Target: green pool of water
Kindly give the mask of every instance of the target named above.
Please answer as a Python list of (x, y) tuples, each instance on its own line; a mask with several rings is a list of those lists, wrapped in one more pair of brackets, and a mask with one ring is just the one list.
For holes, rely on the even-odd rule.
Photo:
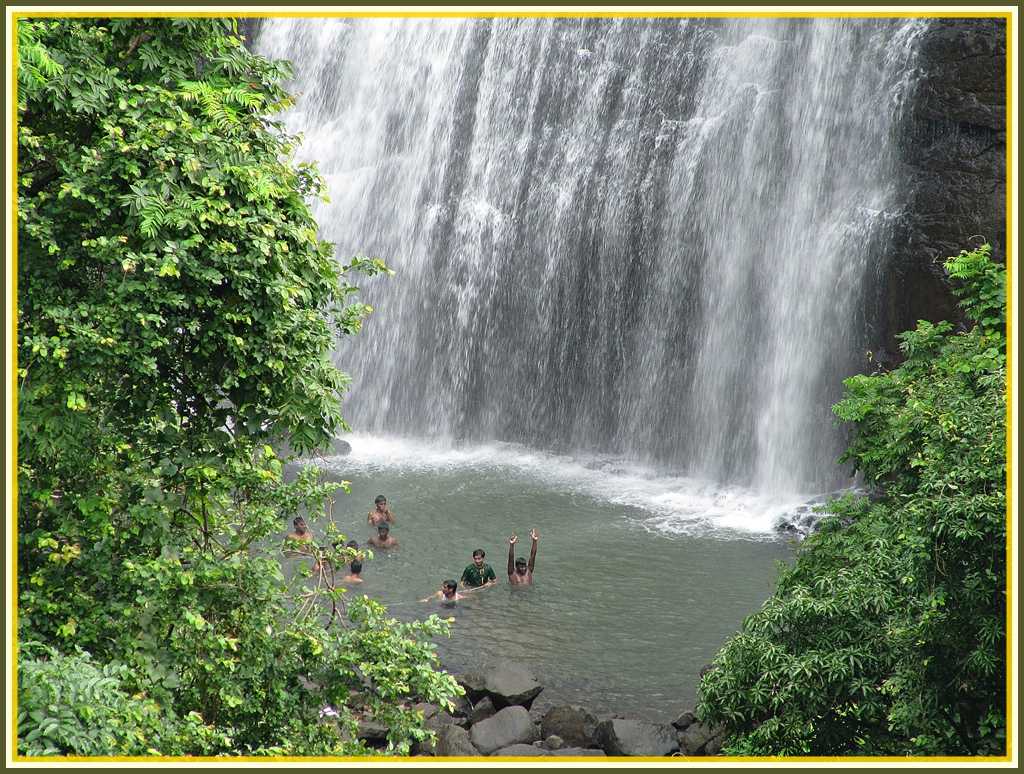
[[(351, 480), (351, 494), (338, 493), (334, 507), (335, 522), (362, 545), (374, 531), (365, 523), (375, 495), (386, 494), (398, 520), (391, 533), (401, 542), (397, 550), (378, 553), (364, 568), (365, 583), (355, 591), (386, 603), (397, 618), (408, 619), (436, 612), (454, 616), (451, 639), (437, 642), (443, 663), (451, 672), (474, 668), (501, 656), (527, 663), (546, 687), (546, 699), (579, 703), (599, 711), (665, 721), (694, 706), (698, 675), (723, 643), (770, 594), (777, 574), (776, 562), (791, 558), (792, 546), (763, 532), (721, 529), (699, 517), (700, 498), (692, 498), (674, 531), (670, 512), (653, 512), (651, 502), (615, 502), (589, 478), (588, 468), (558, 472), (559, 460), (522, 465), (500, 455), (431, 459), (429, 448), (407, 456), (364, 452), (356, 442), (353, 454), (323, 462), (331, 478)], [(444, 578), (459, 578), (474, 548), (484, 548), (501, 584), (470, 596), (453, 610), (416, 601), (437, 590)], [(533, 587), (513, 588), (506, 583), (507, 539), (512, 532), (519, 536), (518, 554), (528, 555), (530, 528), (541, 533)], [(635, 476), (621, 477), (622, 487), (607, 491), (627, 490), (638, 482)], [(657, 481), (637, 491), (660, 490)], [(596, 478), (616, 477), (598, 469)]]

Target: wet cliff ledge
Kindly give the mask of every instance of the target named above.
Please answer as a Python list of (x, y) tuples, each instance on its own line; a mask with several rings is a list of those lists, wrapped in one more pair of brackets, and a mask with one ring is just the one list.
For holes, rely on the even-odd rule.
[(897, 234), (883, 291), (884, 306), (879, 341), (894, 350), (894, 334), (913, 327), (918, 319), (938, 320), (958, 318), (955, 302), (944, 279), (942, 260), (984, 240), (993, 244), (995, 257), (1004, 258), (1006, 222), (1006, 22), (1001, 19), (935, 19), (924, 34), (917, 64), (920, 80), (900, 133), (907, 216)]

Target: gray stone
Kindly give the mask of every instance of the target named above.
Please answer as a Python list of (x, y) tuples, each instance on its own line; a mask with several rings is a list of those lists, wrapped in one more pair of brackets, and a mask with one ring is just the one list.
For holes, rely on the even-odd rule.
[(530, 714), (535, 723), (539, 724), (550, 709), (556, 706), (560, 706), (568, 702), (558, 699), (555, 695), (549, 693), (549, 689), (545, 689), (542, 693), (538, 695), (529, 708)]
[(440, 706), (426, 702), (419, 702), (412, 706), (412, 710), (422, 712), (425, 720), (432, 718), (440, 711)]
[(492, 753), (493, 756), (545, 756), (549, 755), (549, 751), (527, 744), (515, 744), (499, 749)]
[(466, 696), (458, 696), (453, 699), (453, 707), (452, 714), (457, 717), (462, 716), (467, 717), (472, 709), (472, 704)]
[(451, 715), (443, 710), (439, 709), (428, 717), (425, 716), (424, 726), (431, 730), (438, 731), (449, 726), (457, 725), (456, 719)]
[(526, 709), (520, 706), (512, 706), (501, 710), (493, 716), (473, 725), (470, 731), (470, 740), (483, 754), (489, 754), (501, 748), (516, 744), (529, 744), (540, 737)]
[(439, 731), (434, 748), (434, 755), (443, 757), (456, 756), (480, 756), (480, 752), (473, 744), (467, 731), (457, 726), (449, 726)]
[(679, 749), (679, 742), (675, 729), (668, 725), (657, 724), (644, 721), (615, 718), (600, 722), (595, 732), (596, 742), (608, 755), (631, 756), (666, 756)]
[(357, 738), (363, 740), (372, 746), (385, 743), (387, 739), (388, 727), (380, 723), (369, 720), (359, 720), (357, 728)]
[(480, 673), (474, 672), (466, 672), (454, 676), (456, 681), (465, 691), (466, 697), (472, 704), (487, 695), (484, 678)]
[(671, 724), (680, 731), (684, 730), (694, 723), (696, 719), (694, 713), (690, 711), (685, 711)]
[(594, 745), (594, 734), (599, 720), (583, 707), (576, 705), (562, 705), (553, 708), (546, 713), (541, 720), (541, 733), (544, 737), (555, 735), (562, 738), (567, 745), (578, 747), (590, 747)]
[(468, 715), (469, 724), (472, 725), (493, 716), (497, 711), (492, 701), (489, 697), (484, 697), (475, 704)]
[(484, 689), (498, 709), (517, 705), (529, 708), (531, 702), (544, 689), (527, 667), (519, 663), (507, 660), (502, 660), (489, 665), (484, 671)]
[(547, 737), (544, 741), (544, 745), (547, 749), (552, 750), (560, 749), (566, 745), (562, 737), (552, 734)]
[(721, 752), (725, 739), (724, 733), (716, 736), (709, 740), (705, 746), (703, 752), (704, 756), (716, 756)]
[(710, 726), (700, 722), (694, 722), (679, 734), (679, 741), (680, 749), (688, 755), (700, 755), (705, 754), (705, 748), (712, 740), (723, 735), (725, 729), (721, 726)]
[(548, 754), (551, 756), (566, 757), (572, 756), (579, 757), (602, 757), (606, 756), (605, 750), (591, 748), (569, 747), (565, 747), (555, 750), (550, 750)]
[(342, 439), (334, 438), (331, 443), (335, 454), (342, 456), (346, 456), (351, 452), (352, 448), (350, 443)]

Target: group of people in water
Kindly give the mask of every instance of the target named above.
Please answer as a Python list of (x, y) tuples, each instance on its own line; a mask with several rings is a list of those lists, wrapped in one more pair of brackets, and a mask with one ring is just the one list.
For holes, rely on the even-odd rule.
[[(444, 580), (439, 591), (419, 601), (426, 602), (438, 600), (447, 606), (464, 598), (465, 594), (493, 586), (499, 582), (491, 565), (485, 563), (486, 553), (481, 547), (472, 552), (472, 563), (465, 568), (459, 581), (452, 579)], [(386, 550), (397, 548), (399, 544), (396, 538), (390, 534), (395, 518), (384, 495), (378, 495), (374, 502), (374, 509), (367, 514), (367, 524), (376, 528), (376, 532), (366, 542), (375, 549)], [(532, 584), (539, 539), (537, 529), (530, 529), (531, 547), (529, 559), (515, 556), (515, 547), (518, 543), (518, 537), (513, 534), (508, 539), (508, 553), (507, 572), (509, 584), (519, 586)], [(302, 544), (312, 544), (314, 537), (302, 517), (296, 517), (293, 521), (294, 530), (287, 536), (287, 540)], [(348, 574), (341, 579), (342, 583), (363, 583), (361, 557), (357, 556), (348, 564)], [(358, 551), (358, 543), (351, 539), (345, 546)]]

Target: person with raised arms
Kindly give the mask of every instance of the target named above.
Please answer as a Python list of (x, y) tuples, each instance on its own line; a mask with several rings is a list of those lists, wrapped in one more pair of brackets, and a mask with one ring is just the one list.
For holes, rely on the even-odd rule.
[(513, 585), (531, 585), (533, 581), (533, 576), (539, 539), (539, 535), (534, 527), (530, 532), (532, 542), (529, 560), (523, 557), (515, 558), (514, 548), (519, 538), (515, 535), (510, 536), (509, 543), (508, 563), (507, 570), (509, 583)]

